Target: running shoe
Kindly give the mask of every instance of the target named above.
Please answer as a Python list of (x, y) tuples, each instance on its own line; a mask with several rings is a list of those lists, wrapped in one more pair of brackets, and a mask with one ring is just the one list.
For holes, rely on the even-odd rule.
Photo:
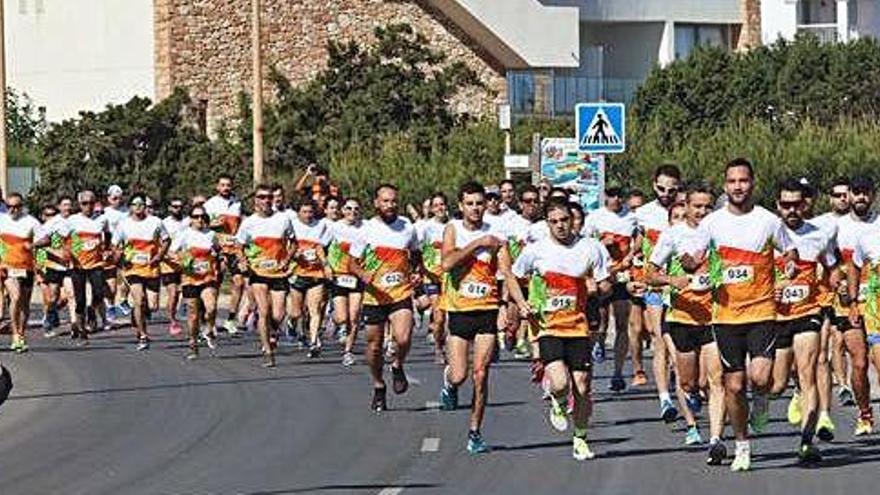
[(396, 345), (394, 341), (389, 339), (385, 341), (385, 360), (390, 361), (394, 359), (396, 354)]
[(798, 450), (797, 453), (800, 462), (805, 464), (816, 463), (822, 461), (822, 456), (820, 450), (815, 446), (811, 444), (802, 444)]
[(611, 378), (610, 382), (609, 389), (614, 392), (621, 392), (626, 389), (625, 381), (622, 376), (616, 375)]
[(733, 461), (730, 468), (732, 472), (742, 472), (749, 471), (751, 466), (750, 451), (743, 451), (741, 452), (737, 452)]
[(189, 348), (189, 352), (187, 354), (185, 358), (190, 361), (195, 360), (198, 358), (198, 349), (197, 345), (193, 345), (191, 344)]
[(228, 319), (224, 322), (223, 327), (230, 336), (235, 336), (238, 332), (237, 325), (235, 321), (230, 319)]
[(409, 383), (405, 373), (402, 366), (397, 367), (391, 366), (392, 376), (392, 386), (394, 393), (399, 395), (405, 393), (408, 389)]
[(476, 455), (490, 452), (490, 449), (482, 437), (481, 433), (477, 431), (470, 431), (468, 434), (467, 448), (467, 452), (472, 455)]
[(213, 333), (208, 331), (204, 331), (202, 335), (209, 349), (212, 351), (217, 350), (216, 337)]
[(58, 335), (57, 331), (51, 328), (47, 329), (44, 328), (44, 332), (43, 334), (45, 339), (51, 339), (57, 337)]
[(435, 348), (434, 353), (434, 360), (435, 364), (441, 365), (445, 365), (446, 363), (446, 357), (445, 352), (441, 349), (439, 349)]
[(457, 409), (458, 405), (458, 390), (455, 388), (444, 386), (441, 389), (439, 398), (440, 406), (439, 405), (440, 410), (449, 411)]
[(701, 412), (703, 403), (702, 399), (698, 393), (691, 393), (686, 395), (685, 404), (692, 414), (697, 415)]
[(764, 394), (756, 394), (753, 398), (752, 410), (749, 420), (749, 425), (753, 433), (760, 434), (764, 432), (770, 420), (769, 409), (769, 398)]
[(115, 305), (113, 306), (109, 306), (106, 310), (105, 314), (106, 314), (107, 319), (114, 321), (118, 318), (119, 314), (117, 307)]
[(548, 416), (551, 425), (557, 432), (565, 432), (568, 428), (568, 417), (564, 409), (555, 396), (551, 395), (549, 399), (550, 401), (550, 406)]
[(426, 335), (426, 343), (430, 345), (434, 345), (435, 343), (435, 339), (434, 335), (430, 332), (429, 331)]
[(275, 356), (273, 352), (264, 352), (264, 358), (263, 367), (266, 368), (274, 368), (276, 365)]
[(702, 444), (703, 440), (696, 425), (691, 425), (688, 429), (686, 434), (684, 443), (688, 446)]
[(871, 413), (863, 414), (865, 413), (861, 414), (856, 423), (856, 426), (854, 432), (854, 436), (862, 436), (869, 435), (873, 433), (873, 417)]
[(674, 422), (677, 418), (679, 412), (671, 400), (672, 399), (666, 399), (661, 402), (660, 409), (661, 417), (665, 423), (670, 423)]
[(593, 361), (597, 364), (602, 364), (606, 359), (606, 350), (604, 345), (597, 341), (594, 345), (592, 352)]
[(150, 344), (148, 339), (141, 338), (138, 342), (136, 349), (139, 351), (144, 351), (149, 349), (150, 348)]
[(843, 407), (851, 407), (856, 405), (853, 391), (848, 387), (844, 385), (841, 385), (838, 391), (838, 396), (839, 404)]
[(790, 424), (795, 426), (800, 425), (803, 417), (802, 413), (801, 402), (801, 398), (798, 392), (799, 391), (795, 391), (791, 398), (788, 405), (787, 414), (787, 419)]
[(179, 323), (175, 321), (176, 322), (171, 322), (168, 329), (169, 335), (174, 336), (179, 336), (183, 331), (182, 327)]
[(318, 344), (311, 344), (309, 347), (307, 356), (309, 357), (307, 358), (313, 359), (319, 357), (321, 352), (321, 346)]
[(349, 351), (347, 351), (343, 354), (342, 361), (343, 366), (348, 367), (352, 367), (355, 363), (355, 358), (353, 353)]
[(595, 458), (595, 454), (591, 451), (585, 438), (574, 436), (573, 439), (573, 459), (580, 461), (589, 460)]
[(827, 412), (820, 412), (816, 427), (817, 431), (816, 432), (819, 439), (825, 442), (830, 442), (834, 440), (834, 436), (835, 426), (830, 416)]
[(123, 301), (119, 306), (118, 304), (117, 311), (120, 313), (124, 316), (130, 316), (132, 309), (128, 302), (127, 301)]
[(631, 383), (631, 386), (635, 387), (642, 386), (646, 385), (648, 382), (646, 374), (643, 370), (639, 370), (634, 373)]
[(727, 450), (724, 444), (720, 441), (710, 445), (708, 453), (707, 461), (706, 461), (708, 465), (721, 465), (723, 461), (727, 456)]
[(336, 337), (337, 343), (341, 345), (345, 343), (347, 339), (348, 333), (347, 329), (343, 327), (338, 327), (336, 330)]
[(373, 396), (371, 404), (371, 409), (375, 412), (382, 412), (387, 410), (386, 392), (386, 388), (382, 387), (383, 388), (373, 388)]

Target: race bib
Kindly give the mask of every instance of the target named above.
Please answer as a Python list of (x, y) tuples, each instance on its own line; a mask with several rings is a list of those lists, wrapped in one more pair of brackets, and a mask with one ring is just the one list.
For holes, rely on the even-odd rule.
[(807, 299), (810, 294), (810, 288), (806, 285), (790, 285), (783, 288), (781, 302), (785, 304), (792, 304), (799, 303)]
[(144, 265), (149, 264), (150, 260), (149, 254), (141, 252), (135, 252), (132, 257), (131, 262), (133, 264), (140, 265)]
[(379, 286), (385, 288), (391, 288), (396, 287), (403, 284), (404, 279), (404, 275), (400, 272), (391, 272), (385, 274), (380, 278), (379, 282)]
[(711, 288), (710, 282), (710, 278), (708, 274), (703, 273), (701, 274), (696, 274), (690, 277), (690, 283), (688, 288), (694, 292), (705, 292)]
[(734, 266), (723, 269), (723, 283), (726, 285), (732, 285), (752, 282), (754, 278), (754, 267), (750, 265), (743, 265), (739, 266)]
[(260, 261), (257, 265), (259, 269), (264, 270), (273, 270), (277, 268), (278, 264), (277, 260), (271, 259), (266, 259)]
[(307, 262), (313, 262), (318, 259), (317, 253), (315, 249), (305, 249), (302, 254), (302, 258)]
[(621, 272), (617, 272), (616, 279), (618, 283), (622, 283), (625, 284), (631, 281), (631, 275), (629, 271), (625, 271)]
[(202, 275), (208, 273), (210, 268), (210, 262), (206, 260), (202, 260), (193, 262), (192, 268), (194, 273)]
[(27, 269), (15, 268), (8, 268), (7, 271), (9, 278), (26, 278), (28, 274)]
[(491, 293), (491, 286), (485, 284), (467, 281), (461, 284), (459, 292), (463, 297), (473, 299), (478, 299), (486, 297)]
[(336, 277), (336, 285), (343, 288), (352, 289), (356, 288), (357, 284), (357, 278), (351, 275), (340, 275)]
[(547, 302), (545, 312), (553, 312), (565, 310), (570, 310), (574, 308), (576, 303), (576, 297), (564, 295), (550, 298)]

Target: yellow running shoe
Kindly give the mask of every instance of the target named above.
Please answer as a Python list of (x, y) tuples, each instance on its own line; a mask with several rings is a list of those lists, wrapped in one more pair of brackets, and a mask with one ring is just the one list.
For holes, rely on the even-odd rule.
[(831, 442), (834, 438), (834, 434), (835, 426), (828, 412), (822, 411), (819, 416), (816, 427), (817, 435), (819, 439), (825, 442)]
[(595, 454), (591, 451), (585, 438), (574, 436), (573, 439), (573, 458), (579, 461), (589, 460), (594, 458)]
[(870, 416), (862, 415), (857, 421), (854, 433), (854, 436), (864, 436), (869, 435), (873, 433), (873, 420)]
[(798, 392), (796, 390), (788, 405), (787, 414), (787, 418), (789, 423), (796, 426), (801, 424), (802, 418), (802, 411), (801, 398)]

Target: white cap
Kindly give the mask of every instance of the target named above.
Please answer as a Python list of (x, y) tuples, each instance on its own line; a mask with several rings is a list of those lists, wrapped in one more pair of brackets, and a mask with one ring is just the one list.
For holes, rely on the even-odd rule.
[(113, 184), (108, 188), (107, 193), (108, 196), (122, 196), (123, 194), (123, 190), (119, 185)]

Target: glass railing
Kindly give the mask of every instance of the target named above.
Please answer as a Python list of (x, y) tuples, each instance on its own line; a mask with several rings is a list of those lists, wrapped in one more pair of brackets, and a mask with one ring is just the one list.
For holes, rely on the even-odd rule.
[(555, 74), (551, 71), (509, 71), (508, 76), (508, 95), (512, 112), (521, 115), (573, 115), (575, 104), (583, 102), (605, 101), (630, 103), (644, 79), (607, 78), (572, 76)]

